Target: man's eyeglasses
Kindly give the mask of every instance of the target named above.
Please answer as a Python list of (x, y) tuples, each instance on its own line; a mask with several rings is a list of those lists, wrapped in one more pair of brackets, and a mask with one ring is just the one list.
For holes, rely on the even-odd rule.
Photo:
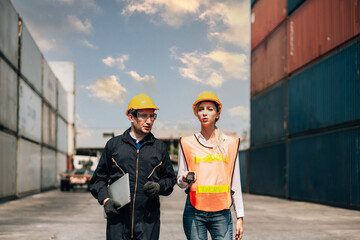
[(151, 114), (143, 113), (135, 112), (137, 113), (133, 114), (133, 116), (141, 120), (147, 120), (149, 117), (151, 120), (155, 120), (157, 118), (157, 114), (155, 113)]

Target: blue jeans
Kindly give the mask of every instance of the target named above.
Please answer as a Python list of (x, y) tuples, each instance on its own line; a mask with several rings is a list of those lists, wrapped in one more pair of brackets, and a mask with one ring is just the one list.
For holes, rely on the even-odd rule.
[(232, 220), (231, 213), (229, 209), (216, 212), (207, 212), (198, 210), (194, 208), (191, 204), (188, 196), (187, 198), (183, 215), (183, 226), (185, 234), (188, 240), (207, 240), (207, 230), (210, 233), (212, 240), (232, 240), (233, 235), (232, 230)]

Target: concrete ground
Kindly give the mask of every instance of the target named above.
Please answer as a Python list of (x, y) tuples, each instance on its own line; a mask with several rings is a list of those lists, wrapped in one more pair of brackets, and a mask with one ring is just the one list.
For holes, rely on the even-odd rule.
[[(102, 209), (97, 202), (85, 189), (78, 189), (70, 192), (62, 192), (54, 190), (7, 202), (0, 204), (0, 238), (5, 240), (22, 239), (38, 240), (47, 239), (105, 239), (105, 222)], [(255, 240), (260, 239), (277, 240), (300, 239), (321, 240), (360, 239), (360, 211), (337, 208), (310, 203), (300, 202), (256, 195), (244, 194), (245, 213), (244, 228), (244, 240)], [(182, 227), (182, 213), (186, 194), (176, 186), (172, 195), (161, 199), (162, 208), (161, 223), (162, 221), (160, 240), (184, 240), (185, 236)]]

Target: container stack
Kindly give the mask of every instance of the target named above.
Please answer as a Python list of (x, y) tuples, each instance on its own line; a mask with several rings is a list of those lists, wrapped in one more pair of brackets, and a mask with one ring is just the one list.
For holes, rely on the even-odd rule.
[(352, 208), (360, 208), (360, 30), (360, 0), (274, 0), (252, 0), (251, 81), (251, 146), (247, 163), (247, 192), (322, 203)]
[(69, 121), (60, 109), (68, 109), (67, 101), (63, 101), (64, 95), (63, 86), (60, 81), (56, 78), (32, 37), (28, 29), (9, 0), (0, 1), (0, 136), (0, 199), (6, 199), (29, 194), (52, 188), (58, 185), (57, 177), (58, 173), (67, 170), (68, 155), (72, 155), (67, 146), (69, 141), (66, 136), (62, 135), (61, 128), (65, 128), (65, 135)]

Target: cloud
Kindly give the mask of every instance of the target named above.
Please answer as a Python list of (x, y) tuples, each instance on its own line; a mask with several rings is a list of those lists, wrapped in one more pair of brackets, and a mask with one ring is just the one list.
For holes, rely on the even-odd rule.
[(97, 46), (89, 42), (88, 40), (84, 39), (80, 41), (80, 44), (89, 48), (95, 49), (99, 48)]
[(91, 96), (92, 96), (106, 102), (110, 103), (119, 104), (119, 105), (123, 104), (125, 95), (127, 91), (118, 81), (117, 77), (113, 75), (112, 76), (101, 78), (97, 80), (95, 84), (87, 86), (86, 89), (90, 90), (91, 92)]
[(189, 19), (189, 14), (195, 14), (198, 10), (200, 6), (200, 0), (147, 0), (134, 0), (132, 1), (128, 1), (128, 3), (122, 11), (122, 15), (131, 15), (135, 13), (135, 12), (144, 13), (148, 15), (157, 16), (164, 22), (169, 25), (176, 27), (181, 26), (186, 19)]
[(76, 9), (80, 9), (84, 10), (91, 9), (94, 13), (98, 14), (102, 13), (102, 9), (99, 5), (98, 6), (94, 0), (57, 0), (59, 2), (64, 4), (68, 4), (70, 6), (75, 6)]
[(122, 55), (118, 58), (113, 58), (110, 56), (109, 56), (106, 58), (102, 59), (102, 62), (106, 65), (111, 67), (115, 66), (120, 69), (123, 70), (125, 69), (125, 67), (124, 63), (129, 59), (128, 55)]
[(234, 107), (230, 109), (228, 109), (228, 112), (230, 116), (240, 116), (243, 120), (248, 122), (250, 117), (248, 116), (250, 115), (249, 108), (248, 108), (241, 106), (237, 106), (235, 107)]
[(136, 72), (135, 71), (131, 71), (127, 73), (132, 77), (132, 78), (138, 82), (155, 82), (155, 77), (151, 75), (146, 75), (142, 77)]
[(73, 30), (77, 32), (82, 32), (87, 34), (91, 33), (92, 29), (93, 29), (92, 26), (91, 21), (86, 18), (83, 23), (80, 19), (73, 15), (68, 15), (68, 22)]
[(183, 53), (180, 57), (176, 52), (176, 47), (172, 47), (170, 50), (170, 57), (180, 61), (185, 67), (178, 67), (178, 70), (181, 76), (185, 78), (191, 79), (197, 82), (214, 87), (220, 87), (223, 83), (229, 79), (233, 79), (248, 80), (248, 60), (245, 54), (232, 53), (221, 49), (215, 50), (209, 53), (203, 53), (196, 51), (188, 53)]
[(38, 46), (41, 50), (43, 52), (47, 52), (54, 51), (60, 48), (60, 47), (55, 39), (48, 39), (42, 38), (38, 36), (34, 36), (34, 39)]
[(209, 26), (208, 38), (220, 41), (222, 43), (228, 43), (245, 48), (249, 46), (250, 40), (250, 10), (249, 1), (230, 1), (226, 2), (220, 2), (210, 5), (199, 17), (199, 19), (205, 21)]

